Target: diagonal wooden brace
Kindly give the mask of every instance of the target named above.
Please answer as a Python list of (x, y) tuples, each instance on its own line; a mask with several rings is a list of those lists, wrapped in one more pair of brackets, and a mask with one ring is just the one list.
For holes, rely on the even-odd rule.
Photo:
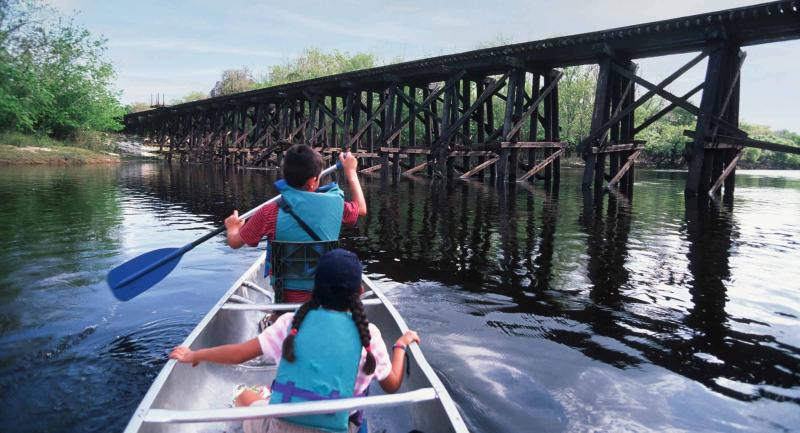
[(641, 153), (642, 151), (640, 148), (631, 154), (628, 158), (625, 164), (619, 170), (615, 176), (611, 179), (606, 187), (607, 190), (615, 187), (618, 182), (620, 181), (623, 176), (630, 168)]
[(561, 156), (566, 150), (562, 148), (552, 154), (517, 179), (517, 182), (522, 182), (533, 176), (545, 168), (548, 164), (552, 163), (555, 159)]

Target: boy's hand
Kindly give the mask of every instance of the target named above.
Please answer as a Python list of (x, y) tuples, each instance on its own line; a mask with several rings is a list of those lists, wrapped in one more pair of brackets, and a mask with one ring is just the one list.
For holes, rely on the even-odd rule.
[(234, 210), (234, 211), (230, 216), (226, 218), (224, 223), (228, 231), (234, 230), (234, 229), (238, 231), (244, 224), (246, 222), (238, 218), (238, 210)]
[(339, 159), (343, 167), (343, 171), (347, 174), (355, 173), (357, 168), (358, 163), (357, 159), (353, 156), (351, 152), (344, 153), (339, 153)]
[(413, 342), (419, 343), (420, 339), (418, 335), (415, 331), (409, 330), (395, 342), (401, 344), (405, 346), (409, 346)]
[(197, 366), (199, 362), (195, 359), (195, 355), (193, 351), (187, 347), (182, 346), (178, 346), (173, 349), (169, 356), (171, 359), (175, 359), (179, 362), (184, 363), (191, 363), (193, 367)]

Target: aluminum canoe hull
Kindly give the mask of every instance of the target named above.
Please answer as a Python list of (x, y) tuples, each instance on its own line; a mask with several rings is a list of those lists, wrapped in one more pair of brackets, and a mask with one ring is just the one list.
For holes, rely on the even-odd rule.
[[(195, 422), (152, 422), (154, 412), (177, 411), (201, 411), (207, 413), (230, 407), (232, 392), (236, 384), (270, 384), (276, 372), (276, 365), (261, 359), (233, 366), (204, 363), (194, 367), (168, 360), (135, 411), (125, 430), (126, 433), (145, 432), (230, 432), (241, 431), (241, 421)], [(464, 432), (468, 431), (454, 403), (436, 374), (427, 362), (419, 346), (413, 345), (409, 352), (409, 372), (399, 393), (432, 388), (435, 392), (435, 399), (386, 408), (369, 408), (365, 411), (371, 431), (408, 432), (415, 430), (422, 432)], [(195, 350), (225, 344), (242, 342), (257, 336), (258, 322), (266, 313), (260, 311), (246, 311), (231, 308), (250, 304), (270, 304), (272, 300), (268, 280), (264, 278), (264, 254), (228, 290), (194, 329), (182, 344)], [(363, 283), (365, 291), (372, 292), (364, 306), (369, 320), (379, 328), (388, 348), (408, 328), (395, 308), (372, 281), (364, 276)], [(374, 381), (369, 392), (371, 396), (384, 393)]]

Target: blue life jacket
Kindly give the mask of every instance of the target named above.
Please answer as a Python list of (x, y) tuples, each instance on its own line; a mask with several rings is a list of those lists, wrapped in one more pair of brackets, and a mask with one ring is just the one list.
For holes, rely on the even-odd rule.
[[(281, 358), (275, 380), (272, 385), (272, 394), (270, 398), (270, 405), (293, 402), (312, 401), (352, 397), (356, 380), (362, 348), (358, 331), (350, 313), (329, 310), (318, 308), (307, 313), (294, 340), (295, 361), (291, 363)], [(283, 420), (309, 427), (334, 432), (347, 432), (349, 411), (335, 413), (282, 418)]]
[[(281, 257), (273, 257), (268, 243), (268, 263), (272, 265), (273, 259), (297, 261), (298, 256), (303, 257), (315, 251), (306, 252), (297, 250), (308, 248), (317, 249), (316, 254), (309, 255), (317, 257), (330, 249), (330, 242), (338, 241), (340, 233), (342, 217), (344, 209), (344, 192), (334, 183), (328, 184), (314, 192), (302, 191), (289, 186), (285, 181), (281, 180), (274, 184), (281, 194), (281, 199), (322, 241), (317, 242), (302, 228), (295, 218), (279, 206), (274, 243), (288, 243), (290, 247), (280, 250)], [(286, 276), (281, 281), (281, 291), (285, 289), (311, 291), (313, 287), (315, 260), (309, 260), (305, 268)], [(271, 280), (272, 286), (276, 288), (274, 271)]]

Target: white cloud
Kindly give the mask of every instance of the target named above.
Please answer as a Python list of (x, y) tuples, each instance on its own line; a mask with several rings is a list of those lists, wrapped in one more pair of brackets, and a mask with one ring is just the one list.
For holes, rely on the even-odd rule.
[(414, 31), (404, 26), (400, 26), (394, 23), (382, 21), (377, 25), (362, 22), (345, 25), (338, 24), (329, 19), (324, 20), (322, 19), (271, 6), (268, 12), (268, 16), (279, 21), (287, 21), (295, 23), (307, 33), (313, 30), (359, 38), (384, 40), (396, 42), (405, 42), (410, 39), (414, 39)]
[(238, 47), (211, 45), (189, 40), (164, 39), (122, 40), (117, 39), (109, 41), (109, 47), (114, 48), (132, 48), (152, 50), (171, 50), (185, 52), (247, 56), (264, 57), (279, 57), (284, 56), (284, 53), (275, 51), (243, 48)]

